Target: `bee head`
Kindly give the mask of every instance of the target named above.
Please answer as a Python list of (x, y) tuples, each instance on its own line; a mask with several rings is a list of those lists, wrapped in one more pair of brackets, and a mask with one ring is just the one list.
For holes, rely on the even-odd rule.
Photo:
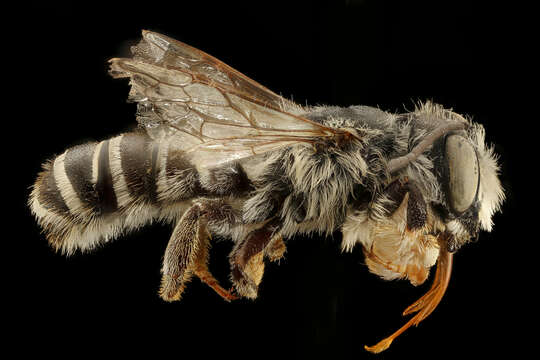
[(439, 163), (437, 175), (442, 189), (442, 208), (439, 212), (450, 236), (447, 245), (449, 251), (453, 252), (472, 239), (476, 239), (480, 230), (491, 231), (493, 226), (492, 217), (499, 209), (504, 199), (504, 193), (498, 177), (499, 169), (496, 156), (492, 147), (486, 146), (484, 128), (480, 125), (471, 123), (467, 130), (452, 132), (443, 137), (437, 146), (439, 154)]

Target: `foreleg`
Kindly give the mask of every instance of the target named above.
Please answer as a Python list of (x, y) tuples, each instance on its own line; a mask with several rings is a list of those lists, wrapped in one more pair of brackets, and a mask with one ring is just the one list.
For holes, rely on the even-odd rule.
[(427, 206), (422, 194), (414, 182), (406, 178), (401, 178), (391, 183), (384, 191), (384, 195), (388, 197), (392, 202), (392, 206), (386, 209), (391, 215), (398, 208), (407, 194), (409, 195), (407, 206), (407, 230), (412, 231), (417, 230), (423, 227), (427, 220)]

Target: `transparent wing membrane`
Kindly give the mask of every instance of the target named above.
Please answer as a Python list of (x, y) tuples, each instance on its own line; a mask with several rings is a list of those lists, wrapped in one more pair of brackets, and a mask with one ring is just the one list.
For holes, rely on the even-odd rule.
[(144, 31), (142, 41), (132, 49), (134, 58), (111, 58), (111, 74), (115, 77), (129, 77), (131, 86), (129, 99), (138, 103), (137, 120), (156, 140), (166, 138), (176, 142), (181, 149), (189, 153), (192, 159), (202, 166), (213, 166), (221, 163), (271, 151), (297, 143), (312, 143), (320, 139), (333, 137), (336, 133), (334, 129), (326, 127), (285, 110), (300, 108), (225, 64), (205, 53), (180, 42), (156, 33)]

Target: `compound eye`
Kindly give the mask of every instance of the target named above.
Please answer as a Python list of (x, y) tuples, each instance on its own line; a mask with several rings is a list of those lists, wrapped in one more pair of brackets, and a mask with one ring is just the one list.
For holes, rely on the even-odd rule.
[(464, 212), (472, 205), (476, 198), (479, 184), (479, 167), (476, 152), (468, 140), (459, 135), (451, 135), (446, 138), (445, 151), (448, 167), (448, 198), (453, 212), (460, 214)]

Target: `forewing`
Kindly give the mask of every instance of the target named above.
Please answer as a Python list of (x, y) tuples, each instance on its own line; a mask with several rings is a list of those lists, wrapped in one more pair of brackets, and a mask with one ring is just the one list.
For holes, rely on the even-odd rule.
[(312, 142), (335, 135), (335, 131), (295, 114), (299, 107), (204, 52), (157, 33), (144, 31), (142, 41), (132, 49), (134, 58), (116, 58), (111, 60), (111, 74), (115, 77), (129, 77), (131, 81), (130, 100), (138, 102), (137, 120), (153, 138), (173, 141), (181, 149), (187, 152), (199, 165), (209, 166), (262, 153), (300, 142)]

